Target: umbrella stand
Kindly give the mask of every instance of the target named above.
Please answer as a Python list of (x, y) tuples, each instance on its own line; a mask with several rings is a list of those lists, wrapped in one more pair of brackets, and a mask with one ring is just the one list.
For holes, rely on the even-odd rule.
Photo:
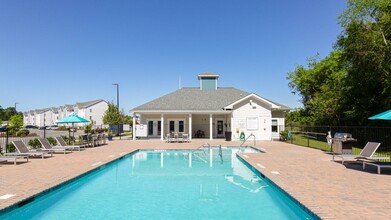
[(68, 143), (70, 146), (70, 132), (71, 128), (69, 126), (68, 131)]
[(73, 137), (73, 146), (75, 144), (75, 140), (74, 133), (75, 132), (74, 128), (74, 124), (72, 121), (72, 125)]

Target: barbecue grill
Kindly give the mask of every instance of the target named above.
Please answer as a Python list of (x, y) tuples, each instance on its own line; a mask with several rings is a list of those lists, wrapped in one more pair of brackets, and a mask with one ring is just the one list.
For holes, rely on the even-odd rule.
[(334, 153), (343, 154), (352, 154), (352, 151), (353, 143), (357, 142), (357, 139), (352, 138), (352, 134), (349, 133), (337, 132), (334, 134), (333, 143), (334, 141), (333, 151)]

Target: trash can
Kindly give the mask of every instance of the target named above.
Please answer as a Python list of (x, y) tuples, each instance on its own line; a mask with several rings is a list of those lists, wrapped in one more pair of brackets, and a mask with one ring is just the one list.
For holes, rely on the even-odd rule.
[(230, 131), (226, 131), (225, 134), (225, 140), (227, 141), (231, 141), (232, 136), (232, 132)]

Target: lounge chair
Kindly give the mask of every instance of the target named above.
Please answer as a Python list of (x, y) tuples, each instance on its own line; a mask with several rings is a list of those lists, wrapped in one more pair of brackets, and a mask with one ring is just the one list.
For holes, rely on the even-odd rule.
[(379, 175), (381, 172), (381, 168), (391, 168), (391, 162), (368, 162), (364, 161), (363, 164), (363, 169), (365, 169), (366, 165), (376, 166), (377, 167), (377, 171)]
[(18, 152), (9, 153), (5, 153), (6, 156), (41, 156), (43, 160), (44, 159), (46, 154), (50, 153), (52, 157), (53, 155), (53, 151), (49, 150), (39, 151), (29, 151), (27, 147), (24, 143), (23, 141), (12, 141), (13, 144)]
[(78, 149), (80, 151), (81, 146), (82, 147), (86, 147), (83, 145), (67, 145), (63, 138), (61, 137), (56, 137), (56, 139), (60, 146), (65, 147), (69, 147), (74, 149)]
[(362, 150), (359, 155), (343, 154), (333, 154), (333, 161), (335, 161), (335, 157), (338, 157), (342, 159), (342, 163), (343, 165), (346, 160), (354, 161), (365, 160), (375, 161), (378, 160), (387, 160), (391, 159), (389, 157), (379, 156), (373, 156), (376, 151), (380, 145), (380, 143), (372, 142), (368, 142)]
[(65, 152), (63, 153), (66, 154), (66, 151), (71, 151), (75, 148), (71, 147), (67, 147), (59, 146), (52, 147), (50, 143), (49, 143), (47, 139), (43, 138), (40, 138), (38, 139), (41, 144), (42, 148), (46, 150), (53, 150), (54, 152), (57, 151)]
[(16, 165), (18, 159), (24, 159), (28, 160), (25, 162), (28, 162), (29, 156), (0, 156), (0, 162), (14, 162), (14, 165)]

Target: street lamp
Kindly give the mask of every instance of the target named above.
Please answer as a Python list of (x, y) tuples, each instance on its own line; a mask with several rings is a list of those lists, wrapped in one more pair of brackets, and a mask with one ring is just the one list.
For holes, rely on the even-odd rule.
[[(117, 104), (118, 114), (120, 113), (119, 106), (119, 85), (118, 83), (114, 83), (111, 85), (115, 85), (117, 88)], [(117, 130), (120, 137), (120, 141), (121, 139), (120, 128), (119, 130), (120, 126), (118, 122), (117, 126)]]

